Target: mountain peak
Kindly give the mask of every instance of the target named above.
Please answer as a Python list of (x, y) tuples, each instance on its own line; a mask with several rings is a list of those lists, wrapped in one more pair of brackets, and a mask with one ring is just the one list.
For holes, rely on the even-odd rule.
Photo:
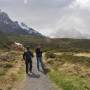
[(19, 21), (12, 21), (8, 15), (8, 14), (0, 10), (0, 31), (6, 33), (18, 34), (19, 36), (20, 34), (23, 35), (21, 34), (25, 35), (29, 35), (40, 36), (44, 36), (32, 28), (28, 27), (27, 25), (22, 22), (22, 23), (17, 22)]
[(0, 10), (0, 22), (2, 22), (6, 24), (11, 23), (12, 23), (12, 21), (9, 17), (8, 14)]

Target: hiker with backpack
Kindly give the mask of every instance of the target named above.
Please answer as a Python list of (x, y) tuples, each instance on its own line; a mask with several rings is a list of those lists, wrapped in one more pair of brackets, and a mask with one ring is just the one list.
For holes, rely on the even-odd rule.
[(32, 72), (32, 61), (33, 53), (31, 52), (29, 47), (27, 47), (26, 50), (23, 55), (23, 58), (25, 62), (26, 66), (26, 74), (28, 74), (29, 70), (31, 74)]

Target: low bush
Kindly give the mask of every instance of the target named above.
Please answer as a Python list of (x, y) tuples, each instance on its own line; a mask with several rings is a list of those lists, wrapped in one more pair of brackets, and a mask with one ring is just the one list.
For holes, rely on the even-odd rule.
[(57, 55), (51, 52), (47, 52), (45, 55), (46, 58), (55, 58), (56, 56)]

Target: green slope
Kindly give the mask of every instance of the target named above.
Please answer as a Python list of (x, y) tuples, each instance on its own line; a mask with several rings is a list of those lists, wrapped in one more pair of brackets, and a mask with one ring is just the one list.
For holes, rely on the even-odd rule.
[(56, 38), (52, 39), (43, 37), (38, 37), (30, 35), (29, 36), (27, 35), (21, 35), (17, 36), (13, 35), (9, 35), (9, 39), (11, 39), (12, 37), (13, 40), (24, 44), (24, 46), (31, 46), (29, 47), (34, 48), (39, 44), (41, 44), (45, 51), (46, 50), (61, 51), (69, 51), (80, 52), (83, 51), (81, 52), (87, 51), (85, 52), (90, 52), (90, 40), (84, 39), (70, 39), (62, 38), (64, 39)]
[(90, 52), (90, 40), (88, 39), (89, 40), (85, 39), (69, 39), (65, 38), (59, 39), (61, 38), (56, 38), (52, 39), (44, 37), (39, 37), (31, 35), (22, 35), (8, 34), (7, 35), (1, 32), (0, 33), (0, 47), (3, 48), (4, 47), (8, 47), (12, 41), (20, 42), (21, 43), (25, 46), (30, 46), (32, 48), (37, 48), (35, 47), (39, 44), (41, 44), (44, 50), (47, 51), (51, 50), (54, 51), (60, 51), (69, 52), (67, 51), (72, 52)]
[(7, 35), (1, 32), (0, 33), (0, 49), (6, 48), (10, 48), (9, 45), (11, 44), (11, 40), (8, 39)]

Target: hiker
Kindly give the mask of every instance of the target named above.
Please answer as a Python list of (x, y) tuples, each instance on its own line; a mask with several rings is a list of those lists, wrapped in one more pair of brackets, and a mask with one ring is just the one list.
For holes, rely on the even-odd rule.
[(37, 64), (37, 68), (39, 72), (40, 70), (40, 64), (44, 72), (44, 65), (42, 59), (42, 51), (40, 46), (38, 46), (35, 51), (36, 53)]
[(28, 46), (26, 49), (26, 50), (23, 55), (23, 59), (25, 60), (26, 68), (26, 73), (27, 75), (29, 70), (31, 74), (32, 72), (32, 60), (33, 54), (30, 50)]

